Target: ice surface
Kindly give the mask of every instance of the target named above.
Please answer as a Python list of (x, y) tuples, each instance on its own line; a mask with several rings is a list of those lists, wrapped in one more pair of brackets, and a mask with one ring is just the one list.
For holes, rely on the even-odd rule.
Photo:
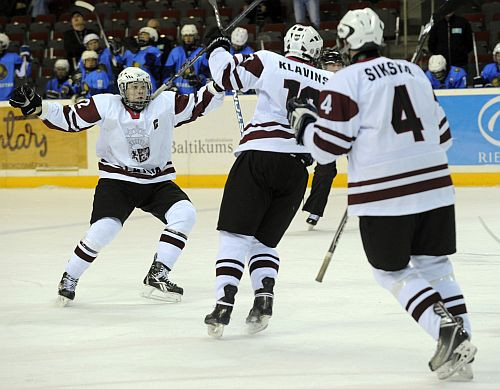
[(477, 217), (481, 215), (490, 229), (500, 237), (500, 192), (498, 188), (457, 188), (458, 253), (452, 257), (456, 274), (466, 297), (473, 327), (473, 342), (479, 349), (474, 366), (475, 378), (472, 383), (441, 382), (428, 370), (427, 363), (435, 349), (435, 343), (411, 318), (389, 293), (375, 283), (362, 249), (356, 219), (349, 219), (323, 283), (313, 281), (345, 207), (345, 189), (333, 189), (326, 212), (315, 231), (307, 231), (306, 213), (299, 212), (278, 248), (281, 260), (273, 317), (267, 330), (253, 336), (246, 335), (244, 321), (253, 300), (248, 274), (243, 277), (232, 319), (221, 340), (209, 339), (202, 319), (214, 306), (214, 265), (218, 239), (215, 229), (222, 190), (216, 189), (186, 189), (198, 210), (198, 220), (182, 256), (171, 276), (186, 291), (181, 304), (167, 304), (141, 298), (142, 280), (149, 268), (162, 227), (159, 221), (139, 210), (134, 212), (119, 235), (102, 253), (80, 280), (73, 306), (61, 309), (55, 305), (57, 286), (70, 254), (87, 229), (94, 190), (53, 188), (0, 190), (0, 388), (341, 388), (500, 388), (500, 246), (485, 230)]

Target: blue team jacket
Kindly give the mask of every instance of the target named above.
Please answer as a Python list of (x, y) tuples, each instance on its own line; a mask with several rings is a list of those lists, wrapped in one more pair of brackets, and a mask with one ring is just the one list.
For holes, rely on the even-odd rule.
[[(187, 56), (184, 46), (180, 45), (171, 50), (167, 59), (165, 66), (170, 74), (169, 73), (163, 82), (166, 83), (174, 73), (178, 71), (186, 61), (191, 59), (196, 56), (201, 49), (201, 47), (197, 48), (191, 52), (189, 56)], [(194, 71), (199, 77), (202, 86), (205, 84), (207, 75), (205, 73), (208, 68), (208, 62), (206, 55), (202, 55), (193, 65)], [(174, 84), (181, 94), (188, 94), (195, 93), (197, 89), (189, 84), (189, 80), (182, 77), (179, 77), (174, 80)]]
[(481, 74), (482, 78), (486, 80), (490, 83), (492, 83), (494, 78), (500, 78), (500, 66), (498, 66), (495, 62), (493, 63), (487, 64), (483, 69), (482, 73)]
[(154, 61), (153, 66), (157, 68), (161, 67), (161, 62), (160, 60), (162, 53), (157, 47), (153, 46), (147, 46), (140, 50), (135, 54), (128, 50), (124, 54), (123, 58), (125, 67), (138, 67), (146, 71), (150, 75), (152, 83), (152, 90), (155, 91), (157, 87), (156, 76), (152, 70), (146, 65), (146, 55), (151, 53), (154, 57)]
[(433, 89), (445, 89), (466, 88), (466, 80), (467, 74), (465, 70), (459, 67), (451, 66), (447, 76), (444, 81), (440, 81), (434, 77), (430, 71), (427, 71), (426, 74), (430, 81), (432, 85)]
[(82, 77), (81, 82), (81, 89), (87, 91), (86, 98), (90, 98), (91, 96), (103, 93), (107, 93), (110, 85), (110, 81), (107, 73), (103, 71), (98, 69), (87, 73)]
[[(15, 76), (15, 70), (20, 67), (22, 63), (22, 59), (20, 55), (16, 53), (9, 52), (5, 52), (0, 58), (0, 101), (9, 99), (14, 88)], [(26, 76), (30, 77), (31, 71), (31, 63), (29, 63), (27, 70)]]

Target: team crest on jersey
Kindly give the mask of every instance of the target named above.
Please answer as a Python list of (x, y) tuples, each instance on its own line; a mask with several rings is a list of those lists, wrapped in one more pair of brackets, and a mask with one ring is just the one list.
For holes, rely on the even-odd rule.
[(7, 68), (2, 64), (0, 64), (0, 80), (4, 80), (7, 77), (8, 73)]
[(140, 163), (144, 162), (149, 159), (150, 155), (149, 138), (145, 131), (146, 130), (139, 127), (133, 127), (125, 130), (125, 135), (129, 145), (129, 149), (131, 157), (136, 161)]

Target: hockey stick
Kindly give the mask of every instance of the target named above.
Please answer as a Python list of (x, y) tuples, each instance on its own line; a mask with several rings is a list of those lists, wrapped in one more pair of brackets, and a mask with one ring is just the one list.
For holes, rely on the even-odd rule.
[[(233, 90), (233, 94), (232, 97), (239, 128), (240, 132), (240, 135), (243, 134), (245, 125), (244, 124), (244, 119), (242, 115), (241, 106), (239, 98), (237, 91)], [(208, 0), (214, 11), (217, 25), (220, 31), (224, 31), (220, 17), (220, 14), (218, 9), (217, 0)]]
[(75, 0), (75, 6), (83, 8), (88, 10), (93, 13), (96, 17), (97, 22), (100, 30), (100, 34), (103, 39), (106, 46), (109, 50), (110, 50), (112, 63), (115, 68), (117, 66), (117, 62), (105, 33), (101, 22), (98, 14), (95, 10), (95, 6), (91, 4), (84, 1), (77, 0), (76, 2)]
[(417, 63), (420, 57), (430, 32), (435, 22), (441, 19), (445, 16), (455, 11), (460, 7), (465, 4), (469, 2), (476, 3), (471, 0), (446, 0), (431, 17), (429, 21), (422, 29), (419, 36), (419, 40), (416, 48), (411, 60), (412, 63)]
[[(189, 68), (208, 50), (208, 46), (200, 50), (197, 55), (190, 60), (184, 63), (180, 70), (170, 78), (167, 82), (163, 84), (156, 90), (152, 96), (152, 99), (156, 98), (160, 94), (164, 91), (170, 88), (173, 84), (173, 80), (183, 75), (185, 71)], [(264, 0), (255, 0), (235, 18), (232, 21), (222, 32), (226, 33), (231, 30), (244, 18), (259, 4)]]
[(325, 256), (322, 264), (317, 276), (315, 280), (318, 282), (322, 282), (325, 274), (333, 255), (340, 237), (348, 220), (347, 209), (346, 209), (340, 222), (338, 226), (335, 234), (331, 244)]

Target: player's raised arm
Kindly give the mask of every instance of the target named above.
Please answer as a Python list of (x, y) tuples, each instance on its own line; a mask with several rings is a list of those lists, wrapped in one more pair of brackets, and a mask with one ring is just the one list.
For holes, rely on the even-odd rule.
[[(198, 90), (196, 93), (184, 95), (180, 94), (175, 94), (175, 121), (174, 126), (177, 127), (187, 123), (191, 122), (222, 105), (224, 98), (224, 90), (212, 81)], [(173, 92), (164, 92), (168, 94)]]
[(241, 90), (245, 91), (250, 89), (254, 89), (264, 69), (264, 66), (258, 53), (249, 55), (237, 54), (233, 56), (229, 52), (231, 44), (228, 38), (218, 34), (210, 43), (207, 52), (207, 58), (209, 58), (209, 65), (211, 74), (216, 83), (221, 86), (226, 90)]
[[(102, 118), (94, 98), (86, 99), (74, 105), (66, 105), (45, 101), (42, 102), (41, 98), (32, 87), (26, 84), (15, 89), (9, 102), (11, 106), (21, 109), (24, 116), (37, 115), (49, 128), (61, 131), (72, 132), (77, 132), (85, 130), (100, 122)], [(101, 103), (106, 102), (102, 98)]]

